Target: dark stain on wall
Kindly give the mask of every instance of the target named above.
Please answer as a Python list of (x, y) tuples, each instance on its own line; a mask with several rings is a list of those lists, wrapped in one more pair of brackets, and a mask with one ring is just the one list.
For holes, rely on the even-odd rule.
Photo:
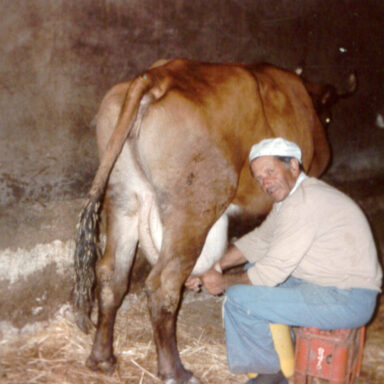
[(131, 78), (160, 58), (183, 57), (207, 61), (237, 61), (244, 62), (267, 61), (291, 70), (299, 66), (303, 68), (305, 77), (311, 80), (328, 82), (342, 89), (351, 71), (356, 71), (359, 83), (357, 93), (335, 106), (329, 135), (334, 152), (333, 164), (328, 173), (328, 177), (339, 180), (383, 177), (384, 143), (384, 130), (375, 125), (377, 115), (384, 112), (384, 41), (383, 36), (384, 4), (381, 0), (314, 0), (300, 1), (292, 0), (260, 1), (242, 0), (129, 0), (30, 0), (2, 0), (0, 4), (2, 18), (0, 38), (0, 205), (33, 200), (45, 201), (71, 199), (84, 196), (97, 166), (97, 159), (94, 129), (91, 123), (104, 94), (113, 84)]

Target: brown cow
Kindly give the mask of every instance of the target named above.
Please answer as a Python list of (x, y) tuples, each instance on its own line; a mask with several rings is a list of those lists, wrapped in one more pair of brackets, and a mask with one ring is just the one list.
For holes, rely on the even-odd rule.
[(97, 137), (101, 162), (90, 191), (86, 205), (81, 214), (76, 241), (74, 303), (78, 325), (86, 332), (90, 326), (89, 315), (92, 304), (92, 291), (94, 284), (94, 268), (97, 257), (96, 236), (99, 208), (103, 201), (107, 216), (107, 242), (104, 255), (97, 265), (97, 291), (99, 314), (95, 341), (87, 364), (91, 369), (112, 370), (116, 360), (113, 354), (113, 328), (116, 312), (127, 290), (129, 272), (138, 241), (154, 266), (146, 281), (146, 290), (158, 359), (158, 375), (166, 384), (199, 383), (198, 379), (183, 367), (177, 348), (175, 325), (183, 284), (194, 269), (195, 275), (204, 272), (210, 265), (200, 268), (195, 264), (200, 254), (207, 254), (211, 261), (221, 256), (226, 247), (217, 247), (217, 238), (225, 242), (228, 215), (234, 210), (255, 216), (266, 214), (272, 203), (261, 191), (250, 175), (247, 158), (251, 145), (264, 138), (280, 136), (297, 143), (302, 148), (304, 169), (311, 175), (319, 176), (328, 164), (330, 152), (323, 129), (317, 117), (310, 96), (298, 75), (268, 65), (212, 64), (176, 59), (150, 69), (130, 82), (117, 85), (105, 96), (97, 116)]

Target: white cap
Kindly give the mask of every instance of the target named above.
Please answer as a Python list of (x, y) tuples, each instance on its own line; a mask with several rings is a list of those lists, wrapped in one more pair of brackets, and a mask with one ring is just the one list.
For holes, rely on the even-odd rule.
[(302, 160), (302, 156), (301, 151), (298, 145), (292, 142), (286, 140), (282, 138), (273, 138), (269, 139), (265, 139), (254, 145), (251, 148), (249, 156), (249, 161), (250, 163), (257, 158), (263, 156), (274, 156), (293, 157), (297, 159), (301, 164)]

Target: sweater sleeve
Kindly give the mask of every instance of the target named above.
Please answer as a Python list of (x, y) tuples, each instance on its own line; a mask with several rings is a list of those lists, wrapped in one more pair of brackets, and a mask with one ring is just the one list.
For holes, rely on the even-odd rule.
[(248, 269), (248, 276), (253, 285), (275, 286), (283, 282), (290, 276), (302, 259), (312, 244), (315, 236), (315, 217), (308, 212), (308, 207), (301, 201), (297, 202), (295, 198), (296, 204), (290, 201), (283, 205), (278, 213), (274, 223), (273, 234), (269, 246), (266, 251), (264, 257), (260, 258), (255, 265)]

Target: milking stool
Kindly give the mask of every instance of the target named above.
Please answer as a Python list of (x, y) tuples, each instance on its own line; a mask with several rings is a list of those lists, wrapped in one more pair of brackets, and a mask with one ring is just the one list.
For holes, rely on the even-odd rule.
[(345, 329), (326, 331), (315, 328), (297, 327), (295, 330), (296, 341), (295, 354), (295, 363), (294, 384), (311, 384), (314, 378), (328, 380), (328, 384), (353, 384), (355, 380), (359, 375), (362, 361), (365, 332), (365, 327), (361, 327), (356, 329)]

